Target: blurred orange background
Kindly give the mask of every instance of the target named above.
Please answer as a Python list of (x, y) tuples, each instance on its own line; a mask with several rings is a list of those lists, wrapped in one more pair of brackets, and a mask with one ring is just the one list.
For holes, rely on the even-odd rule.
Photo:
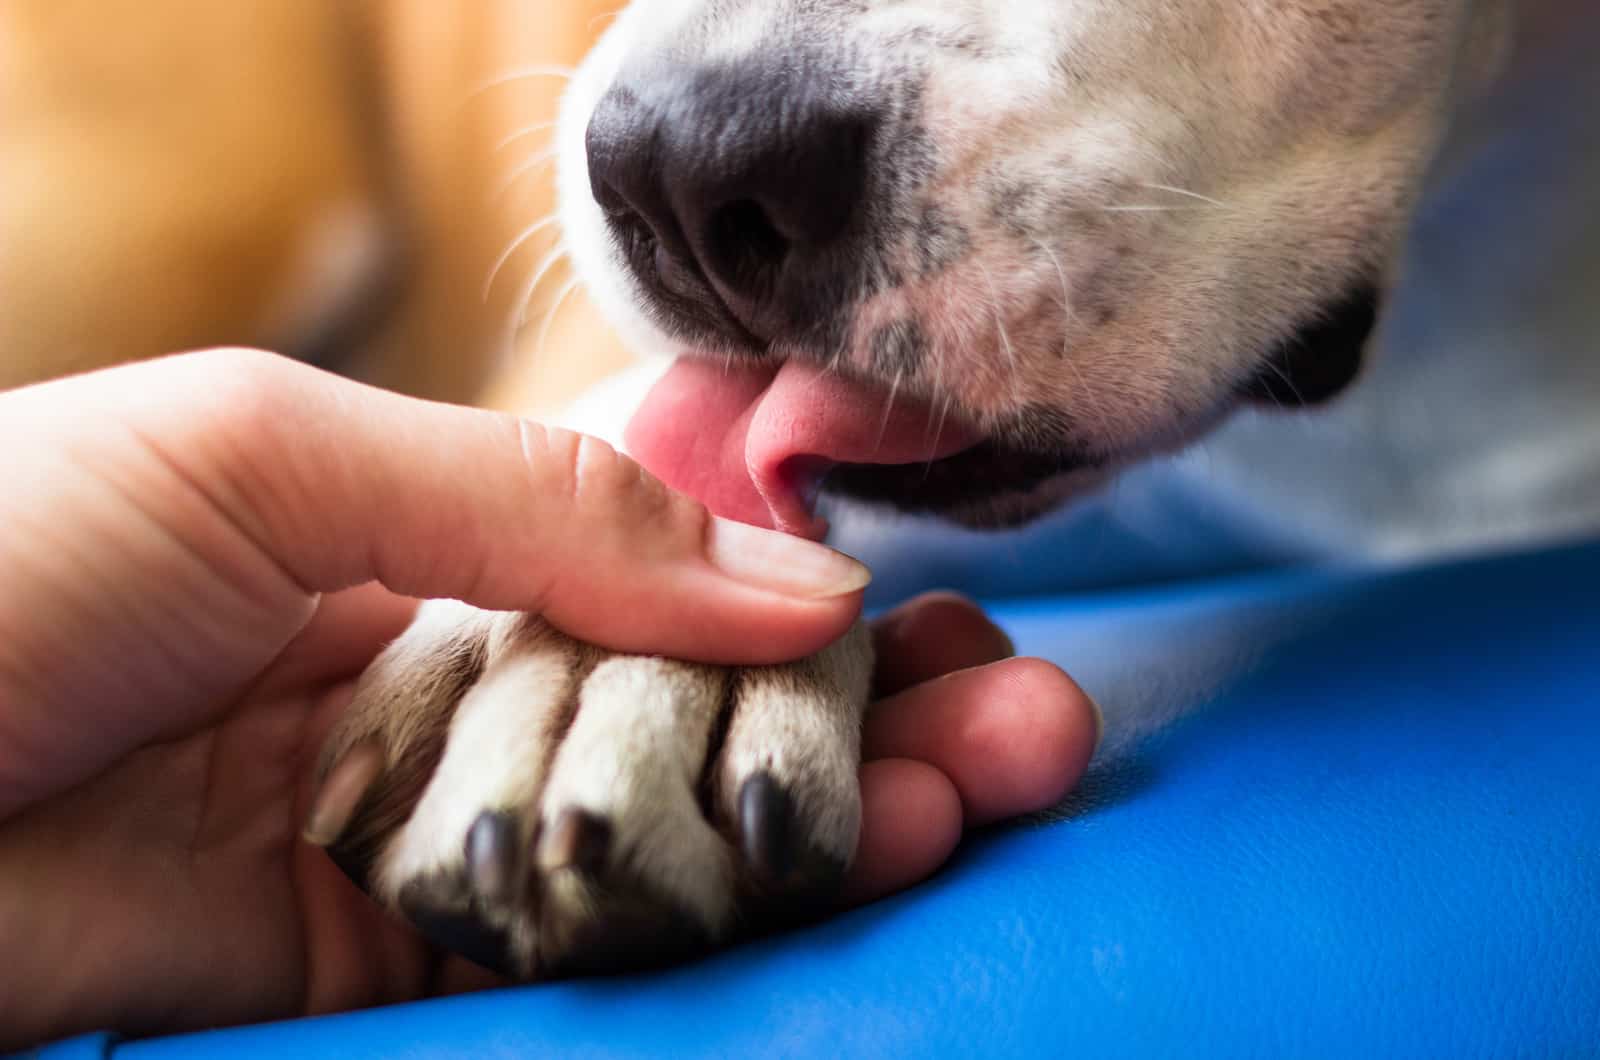
[(523, 314), (531, 324), (514, 330), (516, 296), (559, 238), (552, 225), (517, 249), (484, 299), (490, 267), (519, 231), (552, 211), (554, 163), (544, 158), (564, 79), (515, 72), (574, 66), (607, 23), (622, 0), (478, 0), (456, 5), (427, 0), (10, 0), (0, 13), (0, 387), (128, 359), (201, 346), (235, 344), (272, 347), (405, 392), (544, 412), (624, 357), (576, 291), (562, 304), (539, 357), (530, 349), (567, 278), (563, 268), (550, 269)]

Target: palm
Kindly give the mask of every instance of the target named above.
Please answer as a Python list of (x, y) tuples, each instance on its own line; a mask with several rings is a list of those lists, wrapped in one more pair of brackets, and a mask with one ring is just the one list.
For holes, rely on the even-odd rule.
[[(365, 635), (386, 630), (401, 610), (385, 604), (364, 612), (356, 626), (317, 623), (260, 678), (219, 724), (176, 740), (145, 748), (63, 797), (24, 812), (0, 829), (0, 912), (34, 921), (21, 937), (37, 937), (73, 959), (60, 965), (63, 976), (99, 981), (101, 976), (124, 978), (113, 1010), (93, 1014), (100, 1024), (129, 1031), (226, 1023), (416, 997), (428, 984), (428, 952), (412, 933), (365, 898), (316, 850), (299, 842), (310, 763), (326, 723), (340, 706), (342, 684), (380, 642)], [(47, 1018), (49, 1005), (83, 1002), (61, 984), (36, 980), (37, 998), (12, 995), (19, 1014)]]
[[(233, 702), (186, 712), (221, 719), (209, 728), (132, 753), (88, 783), (0, 823), (0, 935), (34, 956), (42, 972), (0, 977), (0, 1047), (71, 1030), (110, 1026), (131, 1034), (209, 1026), (360, 1007), (494, 983), (493, 978), (457, 958), (442, 959), (405, 924), (380, 910), (298, 833), (312, 797), (312, 766), (326, 730), (348, 701), (352, 679), (407, 620), (412, 604), (380, 590), (364, 589), (327, 598), (309, 628)], [(962, 826), (1047, 805), (1081, 771), (1093, 742), (1091, 708), (1060, 671), (1022, 660), (985, 667), (1009, 648), (975, 608), (946, 603), (908, 609), (879, 628), (880, 688), (896, 694), (871, 713), (865, 737), (864, 798), (863, 846), (847, 889), (851, 901), (865, 900), (912, 883), (946, 859)], [(948, 681), (920, 683), (958, 666), (980, 667)], [(974, 733), (998, 738), (997, 752)]]

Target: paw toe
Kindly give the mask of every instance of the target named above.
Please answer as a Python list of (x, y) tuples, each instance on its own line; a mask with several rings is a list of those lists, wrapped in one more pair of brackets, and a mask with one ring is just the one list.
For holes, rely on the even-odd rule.
[(808, 842), (798, 817), (798, 809), (790, 792), (767, 772), (758, 772), (744, 782), (738, 797), (738, 819), (740, 846), (747, 866), (763, 890), (797, 896), (824, 895), (836, 889), (847, 867), (845, 860)]
[(526, 975), (528, 970), (517, 956), (510, 927), (497, 925), (485, 917), (482, 905), (469, 895), (461, 877), (449, 873), (409, 882), (400, 892), (397, 902), (400, 911), (429, 941), (446, 950), (456, 953), (481, 966), (508, 976)]
[(594, 877), (604, 872), (613, 838), (613, 828), (605, 818), (581, 809), (569, 807), (561, 812), (554, 823), (545, 833), (539, 847), (538, 864), (542, 872), (576, 871)]

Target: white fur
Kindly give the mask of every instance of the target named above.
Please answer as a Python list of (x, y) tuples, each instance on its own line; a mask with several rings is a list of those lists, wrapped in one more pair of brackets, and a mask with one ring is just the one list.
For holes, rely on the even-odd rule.
[[(1379, 278), (1391, 268), (1423, 173), (1449, 115), (1453, 89), (1480, 71), (1452, 67), (1472, 34), (1498, 32), (1499, 4), (1469, 0), (1420, 0), (1384, 5), (1312, 0), (1263, 5), (1230, 0), (1129, 0), (1064, 4), (941, 0), (865, 6), (856, 14), (790, 0), (674, 4), (664, 20), (655, 4), (630, 4), (574, 79), (560, 125), (562, 214), (575, 263), (600, 307), (643, 354), (697, 353), (656, 329), (640, 309), (644, 295), (618, 259), (590, 190), (581, 138), (597, 100), (622, 70), (646, 67), (667, 49), (680, 64), (780, 57), (793, 27), (809, 18), (837, 20), (836, 59), (851, 81), (892, 91), (914, 46), (900, 43), (907, 29), (966, 34), (982, 51), (913, 56), (927, 76), (921, 127), (931, 136), (938, 173), (918, 191), (914, 208), (936, 207), (972, 234), (971, 249), (956, 265), (858, 304), (845, 362), (866, 371), (873, 328), (897, 317), (915, 319), (931, 341), (933, 368), (920, 379), (897, 381), (898, 392), (930, 394), (978, 423), (994, 423), (1029, 402), (1062, 408), (1079, 422), (1081, 447), (1125, 462), (1166, 450), (1210, 427), (1273, 346), (1358, 281)], [(1040, 190), (1038, 216), (1013, 217), (1022, 233), (994, 220), (991, 200), (1009, 182)]]

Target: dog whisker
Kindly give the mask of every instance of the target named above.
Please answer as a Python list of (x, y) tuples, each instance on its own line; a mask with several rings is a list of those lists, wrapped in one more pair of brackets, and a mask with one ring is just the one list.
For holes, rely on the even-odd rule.
[[(1070, 353), (1070, 344), (1074, 333), (1064, 328), (1060, 360), (1072, 374), (1079, 390), (1079, 400), (1085, 408), (1094, 408), (1097, 424), (1103, 435), (1110, 436), (1111, 427), (1103, 410), (1091, 398), (1089, 387), (1080, 367)], [(1034, 243), (1048, 256), (1059, 278), (1062, 311), (1076, 325), (1081, 325), (1081, 321), (1071, 303), (1069, 285), (1059, 259), (1049, 245), (1035, 238)]]
[[(949, 401), (947, 397), (941, 396), (934, 409), (930, 409), (930, 421), (933, 425), (932, 433), (926, 436), (925, 443), (930, 443), (942, 434), (947, 419), (949, 408)], [(932, 466), (935, 461), (930, 458), (923, 461), (922, 472), (922, 481), (926, 482), (931, 473)]]
[(848, 347), (846, 343), (840, 343), (832, 352), (823, 363), (822, 373), (808, 384), (807, 390), (814, 388), (821, 382), (822, 378), (828, 375), (842, 375), (841, 365), (846, 358)]
[[(1269, 361), (1265, 364), (1288, 388), (1302, 406), (1309, 404), (1291, 376), (1279, 366)], [(1287, 409), (1293, 406), (1288, 406), (1275, 396), (1269, 395), (1277, 407)]]
[(824, 382), (825, 378), (829, 375), (836, 375), (840, 373), (839, 364), (845, 355), (842, 347), (835, 351), (822, 365), (822, 371), (811, 378), (806, 384), (804, 392), (809, 394)]
[[(930, 442), (941, 435), (947, 422), (953, 400), (947, 394), (941, 394), (936, 404), (936, 414), (933, 418), (934, 428), (931, 434), (925, 439)], [(924, 461), (923, 475), (925, 480), (931, 472), (932, 460)]]
[(549, 120), (523, 126), (512, 131), (495, 144), (491, 153), (498, 153), (514, 143), (528, 136), (555, 128), (560, 122), (553, 120)]
[(1099, 207), (1102, 212), (1147, 212), (1151, 213), (1164, 212), (1181, 212), (1207, 209), (1211, 208), (1202, 204), (1194, 205), (1121, 204)]
[(536, 359), (540, 357), (552, 326), (560, 310), (565, 302), (580, 286), (582, 281), (575, 277), (565, 283), (552, 302), (551, 306), (542, 323), (534, 345), (532, 356)]
[(524, 229), (515, 237), (496, 259), (490, 269), (482, 291), (482, 298), (484, 302), (488, 301), (498, 274), (517, 250), (540, 232), (559, 222), (559, 214), (552, 213)]
[(523, 177), (542, 168), (555, 160), (559, 152), (557, 147), (551, 146), (532, 155), (508, 173), (494, 191), (493, 198), (498, 199), (504, 196)]
[(989, 306), (994, 317), (1002, 347), (1006, 355), (1011, 380), (1012, 398), (1017, 405), (1021, 406), (1021, 375), (1016, 353), (1005, 327), (1003, 310), (1000, 305), (998, 291), (988, 270), (981, 262), (974, 262), (983, 277), (989, 292)]
[(1161, 191), (1194, 199), (1217, 208), (1232, 209), (1228, 204), (1216, 199), (1188, 189), (1160, 183), (1140, 182), (1141, 186), (1147, 189)]
[(576, 72), (575, 68), (551, 64), (531, 64), (524, 67), (520, 67), (505, 71), (475, 85), (471, 92), (472, 97), (496, 87), (516, 82), (544, 78), (555, 78), (565, 81), (570, 81)]
[(904, 371), (896, 371), (895, 375), (888, 392), (874, 446), (874, 452), (881, 449), (893, 411), (894, 404), (904, 377)]
[[(1069, 285), (1066, 279), (1064, 270), (1056, 254), (1046, 243), (1036, 237), (1032, 237), (1032, 241), (1050, 260), (1058, 277), (1061, 294), (1061, 304), (1063, 312), (1071, 319), (1074, 324), (1082, 323), (1071, 303)], [(1064, 347), (1067, 340), (1064, 337)]]
[(525, 307), (530, 304), (545, 277), (567, 257), (568, 247), (563, 243), (557, 245), (539, 264), (529, 280), (520, 288), (514, 305)]
[(512, 304), (515, 313), (514, 326), (519, 329), (525, 327), (529, 321), (529, 315), (539, 283), (543, 278), (543, 274), (560, 262), (566, 255), (568, 248), (562, 243), (557, 245), (535, 270), (532, 279), (524, 283), (519, 290), (518, 297)]
[[(933, 392), (940, 402), (948, 403), (944, 372), (945, 368), (945, 358), (940, 344), (934, 343), (931, 357), (934, 367), (934, 383)], [(934, 421), (936, 414), (935, 406), (930, 403), (927, 424), (925, 428), (925, 439), (930, 440), (943, 431), (945, 415), (948, 411), (947, 406), (944, 413), (937, 413), (938, 421), (936, 430)]]
[(592, 34), (595, 30), (597, 24), (610, 20), (615, 20), (622, 12), (623, 8), (618, 8), (611, 11), (598, 13), (590, 19), (586, 26), (586, 30)]
[(570, 81), (576, 72), (573, 68), (546, 64), (534, 64), (526, 67), (510, 70), (475, 84), (464, 93), (456, 105), (458, 111), (466, 108), (486, 93), (498, 87), (512, 83), (546, 78), (559, 79), (563, 82)]

